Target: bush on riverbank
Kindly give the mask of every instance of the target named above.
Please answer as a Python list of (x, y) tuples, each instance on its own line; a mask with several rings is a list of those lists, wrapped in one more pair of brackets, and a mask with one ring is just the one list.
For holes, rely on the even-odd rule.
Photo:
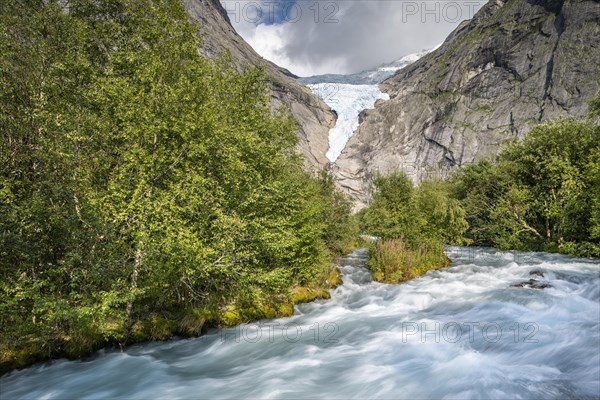
[[(600, 127), (592, 120), (561, 119), (537, 125), (523, 140), (507, 144), (494, 162), (485, 161), (460, 169), (452, 179), (453, 194), (466, 211), (469, 228), (467, 235), (474, 244), (506, 249), (558, 252), (587, 257), (591, 256), (600, 257)], [(598, 112), (599, 97), (591, 105), (591, 116)]]

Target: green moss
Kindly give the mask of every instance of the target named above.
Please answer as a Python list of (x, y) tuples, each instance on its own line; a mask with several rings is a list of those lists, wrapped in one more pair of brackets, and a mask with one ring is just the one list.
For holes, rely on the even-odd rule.
[(329, 299), (331, 296), (329, 290), (324, 288), (318, 288), (316, 289), (304, 287), (297, 287), (292, 290), (291, 295), (291, 299), (293, 304), (297, 304), (311, 302), (317, 299)]
[(490, 105), (482, 105), (475, 108), (474, 111), (479, 112), (486, 113), (490, 113), (494, 111), (493, 107)]
[(277, 311), (278, 309), (278, 314), (282, 317), (289, 317), (293, 315), (294, 309), (294, 305), (291, 303), (282, 303), (278, 306)]
[(469, 129), (470, 130), (475, 131), (475, 128), (473, 124), (465, 122), (462, 122), (457, 124), (457, 127), (465, 129)]
[(302, 287), (299, 287), (292, 290), (291, 295), (291, 299), (293, 304), (304, 303), (313, 301), (317, 298), (317, 294), (315, 290), (310, 289)]
[(293, 305), (290, 301), (267, 304), (249, 304), (241, 306), (242, 305), (231, 305), (224, 310), (218, 317), (218, 326), (225, 327), (260, 319), (267, 319), (290, 316), (293, 314)]
[(152, 340), (165, 340), (171, 338), (176, 330), (177, 326), (176, 321), (158, 315), (154, 315), (149, 318), (147, 325), (147, 329)]
[(199, 336), (202, 332), (203, 327), (208, 323), (210, 324), (213, 318), (213, 313), (209, 310), (205, 308), (193, 308), (184, 310), (183, 314), (178, 322), (178, 331), (183, 334), (187, 336)]

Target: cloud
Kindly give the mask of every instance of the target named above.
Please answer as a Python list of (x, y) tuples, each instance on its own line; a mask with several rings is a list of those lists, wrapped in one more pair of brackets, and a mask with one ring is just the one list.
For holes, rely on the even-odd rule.
[(376, 0), (279, 0), (275, 1), (221, 0), (226, 9), (235, 28), (254, 49), (265, 58), (301, 76), (329, 73), (352, 73), (371, 68), (421, 50), (431, 48), (442, 42), (447, 36), (463, 20), (468, 19), (488, 0), (440, 1)]

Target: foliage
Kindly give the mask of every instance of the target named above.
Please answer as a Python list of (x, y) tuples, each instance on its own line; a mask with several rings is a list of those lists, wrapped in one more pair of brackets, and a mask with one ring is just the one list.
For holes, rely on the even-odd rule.
[(369, 255), (368, 264), (372, 272), (373, 278), (378, 281), (388, 283), (397, 283), (417, 277), (430, 270), (450, 266), (450, 261), (444, 253), (444, 248), (441, 243), (434, 241), (425, 241), (415, 246), (410, 244), (402, 238), (397, 239), (380, 240), (371, 244)]
[[(247, 67), (242, 73), (234, 68), (226, 54), (215, 60), (203, 59), (197, 51), (201, 44), (180, 0), (46, 1), (20, 0), (0, 5), (0, 205), (0, 331), (3, 368), (58, 355), (81, 356), (102, 345), (168, 337), (174, 333), (199, 333), (205, 324), (226, 323), (225, 313), (234, 308), (289, 310), (292, 287), (322, 288), (331, 272), (331, 255), (344, 249), (354, 231), (347, 201), (335, 191), (328, 175), (315, 179), (302, 171), (300, 158), (293, 151), (296, 141), (294, 120), (283, 110), (272, 112), (262, 68)], [(268, 315), (262, 311), (250, 315)]]
[(373, 199), (370, 205), (359, 213), (362, 231), (382, 238), (370, 246), (369, 264), (375, 280), (390, 283), (395, 283), (413, 278), (429, 270), (449, 265), (449, 261), (444, 254), (444, 243), (464, 244), (463, 235), (468, 227), (464, 211), (457, 200), (450, 197), (450, 186), (445, 182), (436, 180), (424, 181), (419, 187), (415, 187), (409, 177), (399, 172), (394, 172), (386, 176), (377, 176), (374, 181)]
[(323, 205), (321, 220), (326, 222), (326, 226), (323, 232), (323, 238), (332, 253), (339, 255), (348, 253), (355, 244), (359, 234), (358, 220), (352, 214), (352, 201), (336, 189), (333, 177), (329, 171), (323, 169), (318, 176), (320, 200)]
[(373, 198), (369, 206), (360, 212), (361, 229), (365, 232), (386, 239), (394, 239), (402, 237), (410, 244), (415, 245), (429, 239), (456, 244), (464, 243), (462, 237), (467, 227), (463, 209), (458, 202), (450, 196), (450, 187), (446, 182), (435, 180), (424, 181), (420, 186), (415, 188), (411, 180), (406, 174), (399, 172), (394, 172), (385, 176), (380, 175), (375, 178)]
[(465, 167), (453, 177), (453, 195), (462, 202), (469, 224), (468, 236), (477, 244), (509, 249), (560, 251), (584, 256), (600, 255), (599, 227), (600, 181), (600, 127), (590, 121), (578, 121), (570, 119), (562, 119), (537, 126), (520, 142), (510, 143), (498, 157), (497, 163), (483, 162)]
[(590, 117), (600, 117), (600, 95), (598, 95), (598, 96), (591, 100), (589, 104), (589, 109)]

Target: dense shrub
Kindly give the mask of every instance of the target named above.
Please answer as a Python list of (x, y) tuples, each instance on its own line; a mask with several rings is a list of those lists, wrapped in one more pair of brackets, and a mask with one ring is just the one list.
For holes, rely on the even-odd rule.
[(415, 246), (410, 244), (402, 238), (397, 239), (392, 239), (376, 241), (371, 245), (368, 263), (374, 279), (381, 282), (390, 283), (397, 283), (417, 277), (430, 270), (445, 267), (450, 265), (450, 261), (444, 252), (444, 248), (439, 242), (431, 241), (425, 241)]
[(79, 356), (105, 344), (122, 344), (138, 340), (170, 337), (175, 332), (199, 334), (205, 324), (224, 324), (245, 319), (289, 314), (295, 289), (303, 286), (322, 294), (334, 274), (331, 257), (346, 248), (353, 231), (347, 200), (335, 191), (328, 175), (315, 178), (303, 172), (301, 158), (295, 154), (295, 123), (285, 109), (273, 113), (262, 68), (247, 67), (242, 73), (232, 66), (226, 54), (214, 61), (200, 57), (199, 27), (191, 24), (180, 0), (48, 1), (17, 0), (0, 4), (0, 282), (0, 360), (5, 367), (58, 355)]
[(359, 213), (362, 231), (381, 238), (370, 246), (369, 263), (374, 279), (382, 282), (395, 283), (416, 277), (429, 270), (449, 265), (449, 260), (444, 254), (444, 243), (464, 244), (463, 235), (468, 226), (465, 217), (465, 213), (458, 201), (450, 196), (450, 186), (444, 181), (426, 181), (416, 188), (409, 177), (398, 171), (385, 176), (377, 176), (374, 182), (372, 203)]
[(452, 179), (453, 194), (461, 203), (466, 212), (469, 229), (467, 235), (475, 244), (509, 249), (556, 251), (585, 256), (600, 256), (600, 127), (592, 121), (579, 121), (571, 119), (562, 119), (542, 124), (533, 129), (523, 140), (510, 143), (500, 154), (495, 163), (485, 161), (460, 169)]

